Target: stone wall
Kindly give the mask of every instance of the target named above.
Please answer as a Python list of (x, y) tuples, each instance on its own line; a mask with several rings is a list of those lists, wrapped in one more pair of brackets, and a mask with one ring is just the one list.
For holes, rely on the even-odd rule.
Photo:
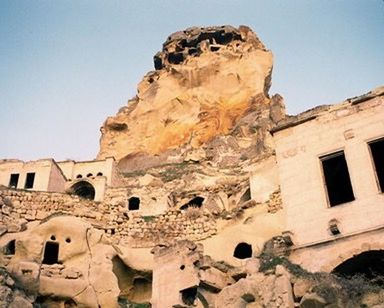
[(25, 229), (26, 223), (33, 221), (41, 221), (55, 213), (71, 215), (85, 219), (96, 228), (104, 230), (114, 243), (127, 245), (131, 247), (151, 247), (159, 243), (170, 242), (179, 239), (201, 240), (216, 234), (216, 224), (212, 215), (197, 208), (191, 208), (184, 211), (169, 210), (160, 215), (154, 216), (142, 216), (138, 213), (129, 212), (125, 202), (115, 203), (98, 202), (85, 200), (75, 196), (66, 194), (17, 190), (0, 188), (0, 219), (2, 223), (0, 227), (1, 232), (19, 232)]
[(184, 211), (170, 211), (158, 216), (133, 216), (131, 221), (121, 224), (115, 231), (123, 237), (128, 239), (128, 244), (132, 247), (148, 247), (152, 246), (152, 243), (161, 244), (174, 241), (187, 239), (195, 241), (204, 239), (216, 234), (216, 223), (212, 216), (202, 212), (198, 209), (191, 208)]

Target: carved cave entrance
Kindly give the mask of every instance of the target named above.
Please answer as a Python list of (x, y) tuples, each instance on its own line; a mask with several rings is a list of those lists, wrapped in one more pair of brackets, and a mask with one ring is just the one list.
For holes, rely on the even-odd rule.
[(238, 259), (242, 259), (251, 258), (252, 256), (252, 246), (246, 243), (242, 242), (237, 245), (234, 251), (234, 252), (233, 256)]
[(139, 210), (140, 204), (140, 199), (137, 197), (131, 197), (130, 199), (129, 197), (128, 204), (128, 210)]
[(86, 181), (80, 181), (73, 185), (70, 190), (72, 193), (82, 198), (90, 200), (94, 200), (95, 194), (95, 189), (93, 186), (93, 185)]
[(357, 255), (345, 261), (337, 266), (332, 272), (333, 273), (339, 276), (342, 276), (346, 278), (351, 278), (357, 275), (361, 275), (368, 279), (372, 282), (380, 286), (384, 286), (384, 250), (374, 250), (370, 251), (367, 251)]
[(59, 243), (47, 241), (44, 250), (44, 255), (42, 263), (45, 264), (50, 265), (58, 263), (59, 249)]

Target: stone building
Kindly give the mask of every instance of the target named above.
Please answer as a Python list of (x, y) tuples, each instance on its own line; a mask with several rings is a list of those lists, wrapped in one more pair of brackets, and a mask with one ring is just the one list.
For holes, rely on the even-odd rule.
[(58, 164), (52, 159), (42, 159), (35, 161), (24, 162), (19, 160), (9, 160), (5, 159), (0, 161), (0, 185), (17, 189), (24, 189), (40, 191), (61, 192), (65, 191), (66, 178)]
[(293, 244), (290, 257), (293, 261), (312, 271), (331, 271), (343, 262), (355, 255), (371, 250), (382, 250), (384, 246), (383, 234), (384, 222), (384, 213), (382, 209), (384, 202), (384, 88), (381, 87), (365, 95), (350, 99), (340, 104), (329, 106), (321, 106), (288, 119), (283, 123), (272, 130), (274, 137), (279, 178), (283, 203), (286, 234), (290, 234)]
[(76, 162), (72, 160), (57, 162), (53, 159), (42, 159), (35, 161), (24, 162), (19, 160), (10, 159), (12, 160), (5, 159), (0, 161), (0, 185), (17, 189), (23, 189), (36, 191), (55, 192), (68, 192), (91, 200), (102, 201), (104, 197), (106, 187), (111, 186), (116, 179), (114, 176), (115, 160), (112, 158), (107, 158), (103, 160), (99, 160)]
[[(271, 83), (272, 54), (248, 27), (221, 26), (202, 28), (195, 27), (171, 34), (155, 58), (155, 71), (148, 73), (139, 84), (137, 95), (113, 117), (108, 117), (101, 129), (100, 151), (96, 160), (78, 162), (71, 160), (56, 162), (52, 159), (24, 162), (16, 160), (0, 160), (0, 278), (3, 282), (0, 303), (8, 307), (32, 307), (32, 302), (43, 307), (146, 307), (210, 308), (233, 307), (355, 307), (348, 297), (322, 297), (323, 293), (316, 291), (314, 272), (321, 271), (347, 274), (362, 273), (371, 278), (373, 271), (383, 275), (384, 227), (384, 91), (383, 87), (336, 105), (320, 106), (295, 116), (286, 115), (283, 98), (277, 94), (271, 96), (267, 93)], [(375, 302), (384, 302), (384, 293)]]

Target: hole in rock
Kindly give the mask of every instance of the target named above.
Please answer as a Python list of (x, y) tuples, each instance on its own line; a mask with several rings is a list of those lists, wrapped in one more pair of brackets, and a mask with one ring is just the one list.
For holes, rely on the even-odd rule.
[(65, 241), (68, 243), (72, 242), (71, 241), (71, 240), (68, 236), (68, 239), (67, 237)]
[(180, 291), (182, 299), (182, 301), (185, 305), (189, 305), (189, 306), (193, 305), (196, 299), (197, 295), (197, 287), (192, 287)]
[(14, 240), (12, 240), (8, 242), (4, 248), (4, 254), (7, 255), (14, 255), (15, 253), (15, 249), (16, 243), (15, 245), (16, 241)]
[(140, 199), (137, 197), (131, 197), (130, 199), (129, 197), (128, 204), (128, 210), (138, 210), (140, 205)]
[(240, 259), (244, 259), (252, 257), (252, 246), (246, 243), (242, 242), (237, 245), (234, 251), (233, 257)]
[(347, 260), (335, 267), (332, 273), (341, 276), (348, 278), (358, 275), (370, 280), (371, 282), (384, 287), (384, 250), (373, 250), (361, 253)]
[(182, 53), (170, 53), (168, 56), (168, 61), (173, 64), (179, 64), (183, 62), (184, 61), (184, 57)]
[(87, 176), (88, 177), (92, 177), (94, 175), (92, 173), (88, 173)]
[(55, 242), (51, 242), (47, 241), (44, 250), (44, 257), (42, 263), (50, 265), (58, 263), (59, 248), (59, 244)]
[(184, 210), (190, 207), (199, 208), (202, 206), (205, 199), (202, 197), (198, 196), (194, 198), (187, 203), (180, 207), (180, 210)]
[(83, 175), (79, 174), (75, 177), (79, 179), (80, 178), (82, 178), (82, 176)]
[(103, 176), (103, 173), (102, 172), (98, 172), (97, 175), (98, 176)]

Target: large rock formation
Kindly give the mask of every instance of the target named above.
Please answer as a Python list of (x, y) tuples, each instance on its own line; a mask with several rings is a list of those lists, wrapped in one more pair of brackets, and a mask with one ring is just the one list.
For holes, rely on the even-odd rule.
[(139, 84), (137, 96), (128, 102), (128, 105), (120, 109), (116, 116), (107, 119), (101, 129), (100, 151), (97, 158), (113, 156), (118, 160), (127, 157), (136, 157), (143, 154), (157, 154), (188, 144), (194, 149), (218, 135), (227, 135), (241, 118), (259, 106), (269, 104), (268, 91), (270, 86), (272, 66), (272, 54), (248, 27), (241, 26), (237, 29), (229, 26), (220, 27), (192, 28), (172, 34), (163, 45), (163, 50), (155, 55), (154, 60), (156, 71), (149, 72)]

